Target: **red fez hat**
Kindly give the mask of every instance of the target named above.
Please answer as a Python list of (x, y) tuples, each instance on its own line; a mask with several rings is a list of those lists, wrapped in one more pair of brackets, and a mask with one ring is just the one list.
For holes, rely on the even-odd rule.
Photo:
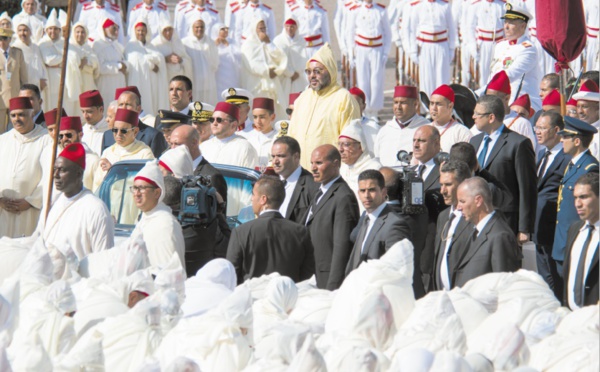
[(148, 27), (147, 26), (145, 22), (140, 22), (142, 21), (138, 22), (134, 25), (134, 28), (137, 28), (139, 26), (144, 26)]
[(534, 116), (532, 115), (536, 112), (531, 108), (531, 105), (530, 98), (528, 94), (524, 94), (517, 98), (511, 105), (512, 106), (518, 106), (522, 107), (529, 112), (529, 117)]
[(115, 122), (118, 121), (125, 122), (130, 124), (135, 127), (139, 126), (138, 125), (138, 113), (134, 111), (126, 109), (119, 108), (116, 112), (115, 117)]
[(285, 21), (284, 25), (297, 25), (297, 23), (293, 18), (289, 18)]
[(82, 127), (81, 120), (79, 116), (63, 116), (61, 117), (60, 126), (60, 131), (65, 130), (73, 130), (77, 132), (81, 132), (82, 131)]
[(444, 84), (440, 86), (432, 92), (431, 96), (435, 95), (439, 95), (442, 96), (447, 99), (453, 103), (455, 102), (455, 94), (451, 87), (448, 87), (450, 86)]
[(128, 87), (117, 88), (115, 91), (115, 98), (113, 99), (117, 100), (123, 92), (131, 92), (135, 94), (141, 99), (141, 95), (137, 87), (138, 86), (126, 86)]
[(510, 95), (511, 93), (510, 81), (505, 71), (503, 70), (493, 76), (486, 88), (497, 91)]
[[(44, 117), (46, 125), (47, 126), (56, 124), (56, 115), (58, 108), (57, 110), (56, 108), (44, 113)], [(61, 114), (61, 118), (67, 116), (66, 112), (63, 107)]]
[(219, 111), (227, 114), (231, 116), (237, 121), (239, 121), (239, 108), (235, 105), (230, 103), (224, 102), (218, 102), (216, 106), (215, 107), (214, 112), (215, 112)]
[(252, 110), (253, 109), (263, 109), (268, 110), (272, 112), (274, 112), (274, 103), (273, 99), (268, 98), (258, 97), (253, 100)]
[[(58, 156), (69, 160), (77, 164), (83, 169), (85, 169), (85, 149), (81, 143), (73, 143), (66, 146)], [(62, 120), (61, 123), (62, 125)]]
[(577, 106), (577, 100), (576, 100), (573, 98), (571, 98), (566, 104), (566, 106)]
[(91, 90), (81, 93), (79, 96), (80, 107), (95, 107), (102, 106), (104, 105), (102, 97), (99, 91), (97, 90)]
[(33, 109), (32, 105), (28, 97), (15, 97), (10, 99), (9, 104), (9, 109), (12, 110), (29, 109)]
[(293, 105), (296, 100), (300, 95), (302, 93), (292, 93), (290, 94), (289, 95), (289, 105)]
[(554, 89), (543, 99), (542, 106), (560, 106), (561, 98), (560, 94), (558, 90)]
[(419, 98), (417, 88), (413, 86), (396, 86), (394, 90), (394, 98), (399, 97), (403, 97), (417, 99)]
[(591, 92), (598, 93), (599, 89), (598, 85), (593, 81), (588, 79), (588, 80), (585, 81), (580, 88), (579, 92)]
[(103, 28), (107, 28), (111, 26), (116, 24), (111, 18), (107, 18), (103, 24), (102, 26)]
[(362, 90), (357, 87), (352, 87), (349, 91), (350, 94), (353, 95), (358, 96), (362, 98), (363, 102), (366, 102), (366, 98), (365, 94)]

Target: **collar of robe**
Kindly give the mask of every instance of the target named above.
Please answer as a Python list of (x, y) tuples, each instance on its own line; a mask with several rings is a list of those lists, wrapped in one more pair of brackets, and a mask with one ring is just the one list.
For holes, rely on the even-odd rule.
[(21, 143), (27, 143), (32, 142), (43, 136), (48, 134), (47, 130), (38, 125), (34, 125), (34, 129), (29, 132), (24, 134), (19, 133), (17, 130), (13, 129), (14, 138)]

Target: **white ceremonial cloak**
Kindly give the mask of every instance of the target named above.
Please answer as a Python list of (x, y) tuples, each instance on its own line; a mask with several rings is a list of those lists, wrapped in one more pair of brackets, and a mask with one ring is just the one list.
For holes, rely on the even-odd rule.
[(32, 42), (28, 46), (19, 39), (17, 39), (12, 46), (21, 49), (23, 53), (23, 57), (26, 62), (29, 83), (40, 86), (40, 80), (44, 79), (48, 79), (47, 73), (42, 54), (38, 45)]
[(408, 126), (401, 128), (395, 117), (389, 120), (380, 130), (377, 136), (375, 147), (375, 157), (378, 158), (383, 166), (392, 167), (401, 165), (400, 161), (396, 160), (398, 151), (403, 150), (407, 152), (412, 152), (412, 143), (414, 134), (419, 127), (430, 123), (426, 118), (416, 115), (407, 121)]
[[(117, 41), (104, 38), (99, 38), (92, 44), (93, 52), (97, 55), (99, 63), (99, 76), (96, 82), (102, 97), (106, 100), (111, 100), (114, 95), (117, 88), (121, 88), (126, 86), (126, 76), (119, 69), (119, 63), (127, 63), (124, 59), (124, 47)], [(126, 69), (129, 70), (129, 65)]]
[[(137, 86), (140, 92), (144, 92), (141, 98), (143, 110), (150, 113), (157, 113), (159, 109), (169, 107), (168, 92), (168, 85), (166, 73), (166, 66), (163, 55), (149, 43), (143, 44), (137, 40), (131, 39), (127, 44), (125, 50), (125, 54), (128, 64), (128, 76), (127, 80), (129, 86)], [(154, 67), (158, 67), (158, 72), (153, 71)]]
[(228, 89), (228, 88), (240, 86), (240, 75), (239, 62), (241, 59), (241, 52), (239, 46), (228, 39), (229, 45), (226, 46), (222, 44), (218, 45), (217, 48), (219, 56), (219, 67), (218, 65), (216, 80), (217, 92), (221, 92)]
[(182, 42), (186, 49), (187, 53), (191, 58), (193, 67), (193, 74), (192, 78), (193, 86), (193, 100), (206, 102), (210, 104), (214, 105), (218, 102), (216, 82), (215, 78), (219, 63), (219, 59), (218, 52), (214, 43), (206, 34), (201, 40), (194, 36), (190, 33), (190, 35), (184, 38)]
[[(48, 80), (46, 89), (43, 92), (43, 110), (46, 112), (51, 110), (57, 107), (60, 83), (61, 70), (60, 65), (62, 61), (62, 48), (61, 37), (58, 41), (53, 41), (46, 36), (44, 36), (39, 44), (39, 48), (41, 52), (47, 73)], [(68, 115), (73, 115), (69, 111)]]
[[(285, 32), (284, 29), (272, 42), (287, 55), (287, 67), (280, 77), (283, 92), (286, 98), (291, 93), (295, 93), (303, 91), (307, 87), (308, 83), (304, 71), (307, 59), (305, 57), (305, 49), (306, 42), (297, 32), (294, 38), (290, 38)], [(291, 78), (294, 73), (298, 73), (299, 77), (292, 82)]]
[(113, 220), (104, 202), (93, 194), (90, 190), (83, 188), (81, 192), (70, 198), (61, 193), (52, 205), (46, 221), (41, 217), (37, 228), (47, 246), (54, 246), (63, 252), (66, 246), (70, 246), (80, 261), (91, 253), (114, 247), (114, 225)]
[(88, 145), (91, 150), (96, 154), (101, 155), (102, 149), (103, 135), (105, 131), (109, 130), (108, 124), (104, 118), (94, 125), (92, 125), (85, 123), (82, 128), (83, 132), (82, 142)]
[(170, 41), (164, 38), (162, 34), (163, 30), (167, 27), (173, 27), (169, 21), (168, 23), (162, 23), (161, 26), (159, 35), (154, 38), (151, 43), (165, 58), (171, 54), (175, 54), (181, 58), (183, 62), (176, 64), (170, 63), (166, 63), (167, 81), (168, 83), (174, 76), (181, 75), (190, 77), (193, 73), (192, 61), (181, 41), (175, 31)]
[(44, 22), (34, 15), (30, 15), (22, 11), (13, 17), (12, 23), (14, 26), (14, 31), (16, 35), (18, 25), (22, 22), (26, 22), (30, 25), (31, 33), (31, 39), (33, 43), (39, 44), (39, 43), (44, 35)]
[(46, 129), (36, 125), (33, 130), (23, 136), (14, 129), (0, 136), (0, 174), (4, 175), (0, 180), (0, 196), (17, 199), (24, 198), (32, 207), (18, 214), (8, 212), (0, 208), (0, 237), (7, 236), (12, 238), (26, 236), (30, 236), (35, 230), (44, 198), (43, 191), (44, 185), (48, 181), (42, 177), (48, 172), (50, 166), (47, 157), (42, 156), (46, 147), (52, 145), (52, 140), (47, 134)]
[(258, 156), (258, 161), (253, 168), (262, 165), (267, 166), (271, 159), (271, 150), (272, 146), (275, 136), (278, 132), (275, 130), (270, 131), (269, 133), (265, 134), (255, 129), (251, 131), (246, 133), (245, 137), (250, 143), (254, 148)]
[(163, 268), (168, 264), (175, 251), (178, 255), (183, 268), (185, 271), (185, 245), (181, 226), (172, 214), (172, 210), (161, 202), (150, 211), (143, 213), (140, 220), (131, 234), (131, 238), (134, 239), (141, 235), (146, 245), (148, 256), (151, 266), (158, 268)]

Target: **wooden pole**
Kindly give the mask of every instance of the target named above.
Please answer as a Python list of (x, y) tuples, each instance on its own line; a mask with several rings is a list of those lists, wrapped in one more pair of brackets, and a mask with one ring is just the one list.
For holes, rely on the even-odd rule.
[[(54, 166), (57, 155), (58, 137), (60, 126), (60, 122), (62, 114), (62, 110), (66, 73), (67, 59), (71, 29), (71, 24), (70, 20), (67, 24), (67, 30), (66, 37), (64, 41), (63, 52), (63, 56), (61, 66), (61, 76), (60, 80), (56, 119), (56, 130), (54, 130), (50, 170), (50, 175), (48, 181), (48, 189), (46, 201), (45, 219), (47, 219), (52, 201)], [(73, 0), (68, 0), (67, 20), (72, 19), (73, 13)]]

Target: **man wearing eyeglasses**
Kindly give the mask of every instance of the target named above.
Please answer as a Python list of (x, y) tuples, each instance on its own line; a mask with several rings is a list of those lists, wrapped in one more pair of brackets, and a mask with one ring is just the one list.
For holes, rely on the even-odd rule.
[(572, 156), (570, 163), (568, 164), (560, 185), (558, 192), (558, 208), (554, 241), (552, 251), (552, 257), (556, 263), (558, 274), (563, 278), (563, 264), (569, 226), (579, 219), (575, 206), (574, 189), (576, 181), (584, 174), (599, 171), (598, 160), (590, 153), (589, 148), (597, 129), (581, 120), (569, 117), (564, 117), (565, 125), (564, 129), (558, 132), (561, 137), (564, 152)]
[(85, 162), (86, 166), (83, 175), (83, 186), (88, 189), (94, 191), (93, 186), (94, 185), (93, 178), (99, 163), (99, 156), (92, 151), (86, 144), (80, 142), (83, 136), (81, 120), (79, 116), (75, 116), (71, 117), (62, 115), (60, 123), (58, 140), (59, 139), (60, 148), (66, 148), (68, 145), (76, 143), (81, 143), (85, 151)]

